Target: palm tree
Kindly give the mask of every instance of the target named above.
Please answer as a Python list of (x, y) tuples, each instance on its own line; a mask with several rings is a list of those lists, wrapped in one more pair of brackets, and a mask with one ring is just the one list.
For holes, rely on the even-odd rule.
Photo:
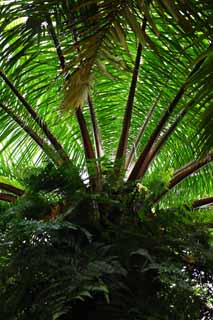
[[(44, 168), (49, 162), (56, 171), (69, 165), (79, 168), (75, 174), (78, 186), (88, 193), (92, 202), (92, 220), (96, 226), (102, 227), (109, 204), (99, 199), (109, 191), (108, 186), (111, 186), (109, 194), (128, 194), (135, 190), (144, 192), (144, 200), (134, 205), (133, 213), (145, 210), (151, 215), (157, 208), (166, 208), (177, 207), (184, 204), (194, 208), (213, 204), (212, 191), (212, 124), (211, 89), (213, 84), (211, 75), (212, 59), (210, 12), (210, 1), (176, 1), (164, 0), (142, 1), (138, 0), (94, 1), (85, 0), (13, 1), (1, 0), (0, 5), (0, 45), (1, 49), (0, 66), (0, 152), (0, 200), (12, 203), (30, 193), (22, 178), (22, 172), (29, 168), (33, 172), (34, 168)], [(55, 215), (66, 212), (71, 205), (70, 199), (65, 205), (66, 210), (59, 206)], [(119, 222), (110, 216), (109, 221)]]

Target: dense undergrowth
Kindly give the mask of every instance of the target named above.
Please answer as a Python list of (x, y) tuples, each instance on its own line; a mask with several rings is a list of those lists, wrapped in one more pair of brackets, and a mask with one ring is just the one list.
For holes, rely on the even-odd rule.
[(23, 180), (27, 191), (14, 205), (1, 205), (0, 232), (0, 241), (0, 318), (9, 320), (46, 319), (123, 319), (133, 320), (212, 319), (213, 309), (212, 267), (213, 263), (211, 224), (212, 213), (193, 211), (187, 206), (171, 209), (155, 207), (155, 210), (149, 206), (151, 194), (147, 188), (140, 184), (114, 184), (106, 179), (102, 193), (92, 192), (90, 188), (79, 179), (76, 168), (63, 166), (59, 169), (49, 166), (43, 171), (34, 171), (29, 178)]

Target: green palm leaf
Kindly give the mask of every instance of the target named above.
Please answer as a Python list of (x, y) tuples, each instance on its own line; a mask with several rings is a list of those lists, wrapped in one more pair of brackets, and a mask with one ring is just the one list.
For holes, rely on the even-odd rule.
[[(40, 120), (36, 122), (24, 107), (23, 102), (9, 88), (5, 81), (0, 81), (1, 103), (19, 117), (22, 122), (48, 144), (47, 148), (54, 149), (54, 139), (61, 145), (61, 154), (67, 155), (85, 172), (87, 167), (86, 160), (102, 155), (103, 146), (106, 165), (112, 168), (120, 138), (121, 131), (127, 121), (123, 117), (128, 95), (137, 48), (140, 43), (143, 47), (142, 56), (131, 113), (129, 132), (124, 130), (126, 137), (126, 157), (131, 156), (125, 176), (127, 178), (167, 109), (182, 86), (185, 86), (181, 96), (153, 141), (152, 156), (146, 157), (147, 164), (137, 178), (145, 174), (144, 183), (149, 184), (157, 174), (170, 168), (177, 169), (198, 158), (204, 148), (206, 153), (211, 147), (211, 121), (206, 120), (209, 114), (212, 82), (210, 72), (211, 59), (209, 6), (207, 2), (186, 1), (187, 3), (167, 1), (101, 1), (76, 1), (72, 2), (51, 0), (46, 3), (38, 0), (29, 3), (21, 0), (14, 2), (1, 1), (0, 10), (1, 29), (0, 40), (2, 51), (0, 62), (0, 68), (4, 70), (6, 76), (42, 120), (53, 137), (52, 141), (48, 140)], [(0, 115), (1, 120), (0, 143), (2, 171), (12, 171), (25, 166), (44, 166), (47, 158), (52, 158), (25, 132), (9, 113), (2, 109)], [(192, 192), (205, 194), (206, 184), (209, 184), (210, 163), (193, 185), (189, 185)], [(79, 131), (79, 116), (75, 117), (74, 108), (84, 106), (82, 111), (87, 131)], [(89, 90), (92, 103), (92, 112), (87, 100)], [(145, 30), (140, 29), (144, 19), (148, 22)], [(154, 102), (155, 106), (147, 121), (145, 120)], [(197, 64), (198, 68), (193, 75), (189, 74)], [(144, 131), (136, 141), (142, 127)], [(61, 106), (69, 110), (62, 112)], [(201, 128), (197, 134), (198, 127), (201, 122)], [(101, 170), (97, 164), (97, 174)], [(188, 183), (186, 178), (183, 185)], [(88, 153), (88, 147), (92, 153)]]

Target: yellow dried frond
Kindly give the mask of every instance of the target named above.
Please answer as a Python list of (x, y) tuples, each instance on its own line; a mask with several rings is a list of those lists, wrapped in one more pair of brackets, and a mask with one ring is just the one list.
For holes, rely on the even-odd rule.
[(69, 78), (65, 83), (64, 88), (64, 99), (61, 106), (61, 109), (65, 111), (76, 109), (83, 106), (87, 98), (90, 85), (91, 77), (90, 70), (91, 72), (91, 66), (90, 64), (86, 64), (76, 70)]

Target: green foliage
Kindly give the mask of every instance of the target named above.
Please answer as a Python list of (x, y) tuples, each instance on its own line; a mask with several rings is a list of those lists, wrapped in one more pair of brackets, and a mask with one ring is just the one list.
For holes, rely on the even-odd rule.
[[(15, 202), (0, 204), (0, 318), (11, 320), (43, 319), (48, 320), (88, 319), (137, 320), (209, 320), (213, 318), (212, 283), (213, 279), (212, 226), (212, 214), (207, 205), (212, 202), (212, 113), (211, 109), (212, 85), (211, 7), (209, 1), (156, 0), (148, 1), (133, 0), (101, 1), (92, 0), (6, 1), (0, 2), (0, 124), (0, 200)], [(205, 211), (193, 210), (199, 201), (204, 197)]]
[[(42, 319), (48, 319), (60, 314), (67, 313), (70, 308), (73, 301), (82, 300), (87, 297), (92, 297), (96, 292), (108, 296), (108, 291), (101, 278), (103, 272), (113, 273), (114, 269), (118, 272), (119, 268), (111, 258), (105, 258), (100, 256), (101, 249), (91, 249), (89, 233), (67, 222), (59, 222), (49, 223), (30, 221), (25, 220), (8, 227), (4, 234), (4, 240), (1, 244), (2, 251), (5, 255), (5, 260), (1, 265), (1, 316), (5, 318), (27, 319), (30, 315), (35, 319), (39, 317)], [(10, 248), (5, 244), (10, 243)], [(89, 251), (94, 254), (90, 256)]]
[[(183, 5), (182, 1), (176, 1), (175, 7), (172, 1), (122, 1), (73, 1), (34, 1), (29, 3), (21, 0), (17, 2), (1, 2), (0, 12), (1, 28), (0, 42), (2, 49), (0, 67), (41, 118), (45, 120), (55, 137), (59, 139), (69, 157), (82, 171), (86, 171), (87, 164), (84, 156), (78, 124), (73, 114), (58, 111), (64, 98), (65, 81), (70, 81), (75, 86), (73, 96), (75, 101), (82, 90), (75, 82), (70, 80), (89, 66), (91, 75), (90, 92), (93, 102), (103, 147), (108, 162), (114, 159), (121, 129), (123, 116), (130, 85), (134, 60), (138, 42), (143, 44), (142, 61), (137, 84), (131, 127), (129, 134), (128, 152), (133, 148), (136, 137), (153, 103), (157, 102), (142, 139), (135, 150), (133, 165), (170, 102), (187, 79), (188, 90), (170, 117), (166, 127), (173, 123), (179, 111), (190, 102), (194, 101), (181, 123), (161, 149), (151, 166), (151, 173), (160, 173), (171, 167), (175, 170), (189, 161), (196, 158), (204, 147), (197, 142), (201, 140), (209, 143), (205, 153), (211, 148), (211, 133), (202, 135), (203, 129), (208, 126), (202, 123), (202, 128), (198, 129), (198, 125), (210, 106), (211, 90), (212, 86), (210, 68), (212, 54), (209, 45), (211, 34), (209, 3), (191, 0)], [(42, 150), (5, 110), (0, 108), (1, 131), (0, 136), (2, 169), (6, 175), (8, 171), (16, 172), (18, 167), (32, 167), (45, 164), (51, 148), (42, 130), (25, 109), (22, 104), (2, 80), (0, 84), (1, 93), (0, 102), (5, 105), (40, 137), (47, 148)], [(194, 184), (188, 178), (186, 182), (191, 198), (197, 193), (196, 184), (202, 196), (206, 196), (206, 186), (210, 184), (208, 177), (212, 173), (209, 165)], [(93, 131), (87, 99), (84, 102), (84, 115), (91, 137)], [(194, 65), (204, 59), (204, 63), (193, 76), (188, 76)], [(147, 19), (146, 32), (141, 32), (140, 25)], [(51, 20), (58, 45), (50, 30)], [(61, 55), (63, 56), (65, 67), (61, 69)], [(182, 192), (181, 196), (184, 202), (187, 198)], [(82, 78), (82, 88), (86, 83)], [(70, 102), (69, 109), (74, 106)]]
[(199, 319), (201, 312), (207, 312), (206, 304), (211, 305), (211, 289), (213, 256), (208, 254), (208, 237), (201, 229), (199, 235), (196, 227), (179, 223), (179, 229), (164, 225), (166, 230), (162, 230), (162, 226), (155, 222), (155, 228), (150, 221), (141, 227), (133, 228), (128, 232), (116, 226), (110, 233), (110, 241), (99, 243), (86, 231), (71, 223), (57, 221), (51, 222), (42, 222), (21, 220), (9, 225), (1, 236), (1, 250), (3, 254), (1, 260), (1, 317), (9, 319), (26, 319), (30, 317), (44, 319), (67, 319), (67, 317), (77, 317), (86, 316), (90, 319), (98, 319), (100, 315), (105, 319), (110, 316), (113, 320), (119, 318), (126, 319)]
[[(140, 208), (149, 192), (141, 183), (122, 186), (106, 185), (103, 194), (90, 193), (89, 203), (95, 200), (101, 216), (99, 228), (93, 228), (87, 219), (88, 229), (81, 227), (86, 223), (81, 218), (90, 213), (81, 204), (88, 201), (88, 187), (84, 186), (85, 190), (74, 206), (70, 192), (79, 188), (78, 179), (75, 184), (60, 185), (57, 189), (55, 185), (59, 172), (53, 168), (48, 167), (45, 171), (45, 185), (41, 172), (32, 174), (27, 181), (32, 184), (36, 181), (34, 190), (11, 206), (2, 207), (0, 248), (1, 248), (0, 275), (1, 317), (9, 319), (63, 319), (88, 317), (86, 319), (126, 319), (130, 320), (165, 319), (198, 319), (205, 314), (207, 319), (211, 319), (212, 309), (212, 274), (213, 256), (210, 248), (211, 242), (209, 229), (193, 216), (193, 212), (186, 208), (146, 210)], [(56, 219), (47, 221), (39, 220), (49, 209), (50, 203), (40, 201), (39, 206), (37, 195), (47, 195), (53, 191), (69, 203), (59, 213)], [(62, 180), (66, 178), (66, 169), (60, 176)], [(78, 199), (73, 192), (74, 202)], [(78, 220), (73, 212), (77, 212)], [(25, 212), (30, 212), (30, 217)], [(41, 190), (37, 189), (40, 184)]]

